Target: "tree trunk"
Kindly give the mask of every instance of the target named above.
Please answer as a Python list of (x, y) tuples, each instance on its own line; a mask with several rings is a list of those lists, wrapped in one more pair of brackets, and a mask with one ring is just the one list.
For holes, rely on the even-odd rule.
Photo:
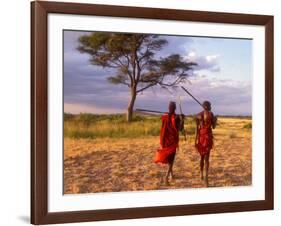
[(133, 88), (132, 87), (131, 94), (131, 98), (128, 105), (126, 118), (127, 120), (127, 122), (131, 122), (133, 117), (133, 111), (134, 105), (136, 98), (136, 94), (137, 96), (136, 90)]

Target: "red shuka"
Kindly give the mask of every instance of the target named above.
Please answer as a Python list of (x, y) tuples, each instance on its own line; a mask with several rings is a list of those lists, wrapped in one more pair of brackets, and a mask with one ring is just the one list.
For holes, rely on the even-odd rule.
[(200, 113), (199, 112), (200, 117), (198, 131), (198, 142), (197, 149), (201, 156), (203, 156), (210, 152), (213, 146), (213, 139), (212, 128), (213, 116), (212, 112), (206, 112), (207, 114), (207, 116), (204, 120), (204, 111)]
[(178, 146), (179, 140), (179, 134), (176, 121), (176, 115), (174, 114), (170, 115), (166, 114), (161, 117), (162, 121), (162, 124), (160, 134), (160, 143), (162, 147), (163, 148), (157, 150), (154, 162), (157, 163), (162, 163), (166, 164), (170, 161), (168, 161), (169, 156), (175, 153)]

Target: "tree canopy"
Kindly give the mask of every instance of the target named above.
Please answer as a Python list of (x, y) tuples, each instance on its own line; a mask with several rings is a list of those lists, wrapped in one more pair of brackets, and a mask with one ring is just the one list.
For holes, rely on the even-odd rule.
[(196, 63), (187, 61), (180, 54), (172, 54), (168, 56), (160, 56), (159, 52), (168, 44), (167, 40), (161, 36), (152, 34), (111, 33), (109, 32), (94, 32), (88, 35), (80, 36), (78, 50), (82, 53), (86, 53), (90, 55), (90, 62), (94, 65), (100, 66), (104, 68), (114, 68), (115, 74), (108, 77), (108, 81), (113, 84), (122, 84), (129, 87), (131, 94), (131, 99), (128, 106), (128, 121), (130, 121), (132, 117), (132, 111), (137, 94), (149, 88), (157, 85), (163, 88), (175, 87), (180, 83), (185, 82), (189, 75), (188, 73)]

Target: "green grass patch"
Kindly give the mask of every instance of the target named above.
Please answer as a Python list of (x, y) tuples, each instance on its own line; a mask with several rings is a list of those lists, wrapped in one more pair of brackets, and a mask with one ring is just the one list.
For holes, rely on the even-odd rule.
[(242, 127), (245, 129), (252, 129), (252, 123), (250, 122), (251, 123), (247, 123)]
[[(150, 136), (159, 136), (160, 132), (161, 124), (161, 120), (160, 116), (151, 116), (135, 115), (132, 122), (128, 123), (124, 114), (104, 115), (84, 114), (74, 115), (68, 114), (64, 114), (64, 136), (66, 137), (78, 139), (79, 138), (89, 138), (93, 139), (98, 138), (136, 138)], [(187, 135), (193, 135), (195, 132), (195, 124), (192, 118), (186, 118), (185, 123), (185, 127)]]

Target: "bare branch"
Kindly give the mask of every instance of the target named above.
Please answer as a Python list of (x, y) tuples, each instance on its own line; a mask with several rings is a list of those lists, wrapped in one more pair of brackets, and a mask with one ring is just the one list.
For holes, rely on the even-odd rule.
[(147, 89), (156, 85), (158, 84), (156, 83), (150, 83), (150, 84), (136, 91), (138, 93), (143, 91)]

